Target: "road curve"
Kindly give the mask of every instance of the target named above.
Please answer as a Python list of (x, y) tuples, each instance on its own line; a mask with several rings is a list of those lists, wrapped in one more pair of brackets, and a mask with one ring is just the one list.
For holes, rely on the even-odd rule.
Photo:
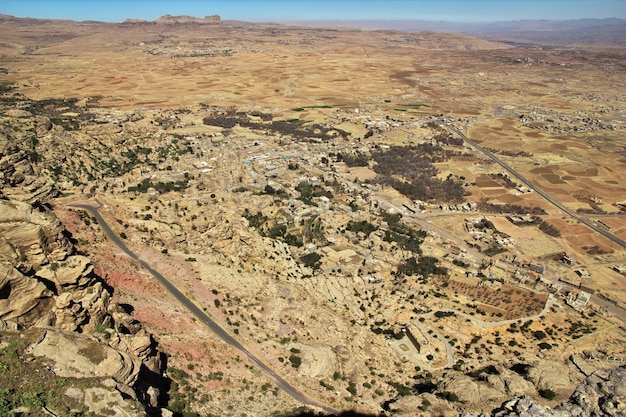
[(507, 171), (513, 175), (525, 185), (531, 189), (550, 203), (577, 221), (585, 225), (614, 243), (626, 249), (626, 242), (604, 229), (596, 225), (592, 222), (578, 215), (559, 202), (555, 200), (549, 195), (538, 188), (514, 169), (488, 150), (480, 146), (475, 142), (470, 139), (457, 128), (449, 125), (444, 126), (459, 135), (466, 143), (480, 151)]
[(330, 414), (336, 415), (340, 414), (340, 410), (335, 409), (311, 398), (293, 386), (248, 350), (215, 322), (203, 311), (179, 290), (166, 278), (144, 261), (126, 246), (114, 232), (99, 212), (97, 207), (86, 204), (73, 204), (70, 206), (87, 210), (95, 217), (97, 221), (111, 241), (128, 256), (135, 260), (158, 280), (160, 284), (198, 319), (217, 335), (225, 342), (231, 346), (237, 349), (248, 357), (250, 361), (260, 368), (267, 376), (274, 381), (275, 385), (301, 403), (319, 408)]

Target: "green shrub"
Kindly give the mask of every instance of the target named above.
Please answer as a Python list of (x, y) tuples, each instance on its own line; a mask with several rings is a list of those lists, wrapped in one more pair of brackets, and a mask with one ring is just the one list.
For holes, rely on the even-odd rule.
[(544, 342), (543, 342), (539, 344), (539, 348), (543, 350), (548, 350), (552, 348), (552, 345), (548, 343)]
[(292, 367), (296, 368), (297, 369), (301, 365), (302, 361), (300, 357), (294, 354), (292, 354), (291, 356), (290, 354), (289, 360), (291, 363)]

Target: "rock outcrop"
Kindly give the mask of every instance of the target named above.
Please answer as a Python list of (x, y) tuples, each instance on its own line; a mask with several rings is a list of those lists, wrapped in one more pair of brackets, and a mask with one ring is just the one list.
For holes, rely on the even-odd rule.
[(461, 375), (453, 375), (440, 384), (439, 389), (442, 392), (450, 392), (455, 393), (462, 402), (467, 403), (486, 404), (498, 399), (502, 399), (504, 393), (484, 383), (475, 381), (471, 378), (465, 375), (459, 374)]
[[(57, 195), (58, 190), (52, 181), (46, 176), (38, 175), (33, 168), (31, 160), (38, 157), (33, 152), (29, 153), (26, 149), (22, 149), (19, 144), (23, 143), (24, 139), (13, 136), (0, 134), (0, 186), (3, 186), (3, 193), (6, 197), (16, 200), (32, 203), (44, 201)], [(38, 128), (43, 131), (45, 126)]]
[(581, 417), (592, 416), (623, 416), (626, 412), (626, 365), (612, 370), (599, 370), (589, 377), (582, 383), (578, 385), (574, 392), (567, 401), (553, 408), (540, 404), (535, 400), (527, 396), (514, 398), (503, 403), (501, 407), (495, 410), (490, 414), (462, 414), (462, 416), (485, 417), (489, 416), (496, 417), (513, 417), (530, 416), (553, 417), (568, 417), (577, 416)]
[(179, 16), (173, 16), (168, 14), (161, 17), (155, 21), (158, 24), (174, 25), (181, 24), (197, 24), (206, 25), (218, 24), (222, 21), (219, 15), (206, 16), (203, 18), (198, 18), (196, 17), (183, 15)]
[(46, 329), (43, 333), (38, 342), (31, 346), (30, 351), (34, 356), (45, 356), (54, 362), (52, 370), (57, 376), (72, 378), (96, 378), (108, 377), (112, 378), (117, 382), (129, 386), (134, 385), (137, 380), (141, 365), (141, 360), (125, 351), (119, 350), (103, 344), (95, 337), (64, 332), (53, 329)]
[(538, 389), (551, 389), (555, 391), (560, 391), (562, 390), (571, 392), (571, 388), (578, 382), (570, 378), (570, 374), (573, 370), (566, 362), (552, 361), (550, 362), (544, 362), (539, 366), (534, 366), (529, 369), (528, 375), (528, 379), (533, 382)]
[(77, 254), (62, 225), (51, 209), (44, 205), (33, 206), (27, 203), (11, 200), (0, 200), (0, 329), (42, 328), (42, 336), (29, 350), (31, 354), (47, 358), (55, 364), (51, 370), (56, 376), (72, 378), (111, 378), (120, 393), (144, 400), (146, 404), (158, 404), (154, 397), (160, 390), (155, 387), (147, 394), (150, 383), (138, 380), (143, 365), (154, 375), (161, 375), (162, 364), (151, 335), (142, 328), (141, 324), (118, 305), (111, 302), (111, 294), (102, 280), (94, 272), (94, 268), (89, 257)]
[(25, 202), (10, 200), (0, 200), (0, 258), (23, 270), (29, 264), (34, 270), (38, 270), (44, 265), (65, 259), (73, 249), (71, 243), (63, 234), (63, 229), (59, 220), (46, 207), (39, 205), (38, 209)]
[(6, 262), (0, 262), (0, 319), (5, 320), (12, 321), (21, 325), (29, 326), (36, 325), (46, 325), (50, 323), (52, 318), (50, 308), (52, 304), (51, 293), (42, 282), (33, 279), (25, 275)]

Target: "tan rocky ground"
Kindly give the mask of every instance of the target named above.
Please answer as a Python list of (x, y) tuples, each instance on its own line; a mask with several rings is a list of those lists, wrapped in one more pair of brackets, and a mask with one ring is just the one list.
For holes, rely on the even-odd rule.
[[(502, 169), (446, 130), (444, 124), (456, 126), (566, 206), (608, 226), (621, 239), (626, 238), (626, 219), (619, 205), (625, 195), (623, 133), (623, 50), (618, 48), (518, 49), (502, 44), (449, 34), (307, 29), (228, 22), (202, 26), (131, 23), (116, 25), (24, 21), (2, 18), (0, 51), (7, 84), (2, 100), (2, 195), (25, 202), (23, 214), (34, 204), (48, 203), (101, 278), (113, 289), (112, 298), (147, 328), (167, 357), (167, 375), (179, 384), (170, 392), (170, 409), (216, 415), (269, 415), (295, 409), (301, 405), (278, 389), (238, 351), (227, 346), (186, 311), (145, 270), (106, 239), (92, 217), (70, 205), (85, 201), (100, 205), (101, 214), (134, 252), (162, 274), (269, 366), (307, 394), (338, 409), (405, 415), (490, 410), (512, 396), (528, 395), (552, 406), (567, 398), (590, 371), (624, 360), (623, 302), (623, 276), (614, 269), (625, 264), (625, 250), (563, 214), (536, 194), (501, 176)], [(410, 168), (425, 154), (435, 171), (432, 186), (454, 182), (462, 191), (460, 197), (440, 190), (429, 197), (413, 198), (371, 179), (403, 179), (430, 167), (385, 174), (379, 170), (396, 146), (403, 147), (393, 165), (393, 169)], [(79, 282), (87, 262), (77, 254), (57, 272), (54, 255), (18, 250), (11, 238), (16, 219), (3, 219), (3, 251), (17, 262), (22, 255), (38, 267), (37, 277), (58, 283)], [(431, 258), (446, 272), (398, 273), (411, 258), (426, 262)], [(581, 288), (571, 289), (561, 279), (595, 294), (582, 313), (566, 305), (566, 292), (575, 299)], [(529, 212), (561, 233), (553, 237), (523, 220)], [(47, 233), (31, 225), (18, 233), (39, 239)], [(408, 328), (420, 334), (416, 345), (401, 331)], [(39, 295), (49, 290), (40, 281), (31, 283)], [(540, 398), (541, 389), (555, 392), (556, 400)], [(574, 267), (563, 264), (564, 253), (576, 260)], [(515, 225), (506, 216), (521, 216), (523, 222)]]

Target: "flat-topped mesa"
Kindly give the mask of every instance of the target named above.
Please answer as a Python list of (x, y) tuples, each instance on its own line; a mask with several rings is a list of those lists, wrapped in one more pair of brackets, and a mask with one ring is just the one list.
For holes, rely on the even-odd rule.
[(183, 24), (194, 24), (209, 25), (218, 24), (222, 21), (219, 15), (206, 16), (203, 18), (199, 18), (191, 16), (183, 15), (177, 16), (173, 16), (168, 14), (161, 17), (154, 22), (160, 24), (172, 25)]

